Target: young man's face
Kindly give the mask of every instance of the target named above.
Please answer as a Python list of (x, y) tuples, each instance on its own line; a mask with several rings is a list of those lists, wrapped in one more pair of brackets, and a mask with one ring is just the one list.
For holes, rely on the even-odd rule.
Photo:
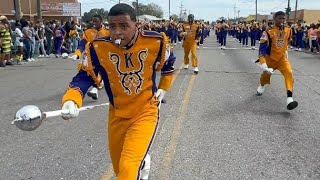
[(116, 16), (109, 16), (108, 19), (109, 24), (110, 36), (113, 42), (115, 43), (115, 40), (120, 39), (121, 39), (120, 47), (123, 47), (130, 43), (130, 42), (134, 35), (137, 29), (136, 24), (136, 22), (132, 21), (129, 15), (120, 15)]
[(92, 20), (94, 27), (98, 29), (101, 28), (101, 22), (99, 18), (98, 17), (94, 17)]
[(277, 15), (279, 16), (275, 17), (274, 22), (275, 20), (275, 25), (278, 27), (284, 26), (282, 25), (284, 24), (286, 19), (284, 15)]

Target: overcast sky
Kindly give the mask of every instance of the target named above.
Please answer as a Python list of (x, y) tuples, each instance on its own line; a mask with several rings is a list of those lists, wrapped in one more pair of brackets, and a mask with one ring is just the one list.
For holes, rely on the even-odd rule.
[[(182, 3), (184, 9), (193, 14), (198, 18), (204, 19), (207, 21), (212, 21), (222, 16), (227, 17), (233, 18), (235, 15), (234, 7), (236, 6), (236, 15), (238, 14), (238, 10), (240, 10), (239, 16), (247, 16), (251, 14), (255, 14), (255, 0), (171, 0), (171, 14), (175, 14), (179, 15), (181, 3)], [(272, 11), (286, 10), (288, 0), (258, 0), (258, 14), (270, 14), (271, 10)], [(93, 8), (103, 8), (109, 10), (111, 7), (119, 2), (119, 0), (79, 0), (82, 4), (82, 13), (88, 11)], [(298, 9), (316, 9), (320, 10), (320, 0), (298, 0)], [(152, 2), (157, 4), (161, 6), (164, 12), (164, 17), (168, 19), (169, 11), (169, 0), (139, 0), (139, 3), (147, 4)], [(293, 11), (295, 7), (296, 0), (291, 0), (291, 7)], [(125, 3), (129, 3), (135, 0), (120, 0), (121, 2)]]

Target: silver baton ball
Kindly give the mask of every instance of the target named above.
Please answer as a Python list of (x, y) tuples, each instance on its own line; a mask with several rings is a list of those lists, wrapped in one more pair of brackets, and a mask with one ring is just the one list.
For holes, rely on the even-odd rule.
[[(62, 114), (68, 114), (68, 110), (60, 110), (54, 111), (42, 112), (37, 106), (33, 105), (27, 105), (16, 112), (15, 119), (10, 123), (15, 125), (20, 129), (26, 131), (32, 131), (36, 129), (41, 125), (43, 120), (49, 118), (53, 117), (62, 116)], [(104, 103), (99, 105), (87, 106), (79, 108), (79, 111), (83, 111), (92, 109), (96, 107), (104, 106), (108, 106), (110, 104), (108, 103)]]

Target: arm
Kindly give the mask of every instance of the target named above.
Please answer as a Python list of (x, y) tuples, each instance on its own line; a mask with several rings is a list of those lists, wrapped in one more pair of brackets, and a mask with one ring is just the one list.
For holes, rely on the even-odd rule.
[(168, 55), (166, 56), (169, 56), (161, 70), (161, 75), (160, 82), (158, 88), (158, 89), (162, 89), (166, 91), (168, 91), (170, 88), (172, 83), (174, 71), (175, 71), (174, 67), (174, 63), (176, 59), (176, 58), (173, 53), (174, 52), (167, 51)]
[(84, 31), (83, 33), (83, 37), (80, 42), (78, 46), (78, 48), (75, 52), (75, 56), (76, 55), (79, 57), (81, 57), (82, 53), (85, 51), (85, 47), (88, 41), (87, 39), (86, 32), (88, 31)]
[(47, 31), (51, 33), (52, 35), (53, 33), (52, 29), (47, 26), (45, 26), (45, 31)]
[(259, 55), (259, 60), (261, 64), (266, 63), (266, 57), (268, 53), (269, 45), (270, 41), (269, 43), (269, 36), (267, 32), (265, 31), (264, 31), (260, 39)]
[(87, 91), (90, 87), (96, 83), (94, 75), (96, 76), (98, 74), (100, 67), (99, 61), (95, 52), (94, 48), (92, 44), (88, 44), (87, 46), (89, 47), (88, 50), (90, 55), (86, 60), (86, 64), (89, 70), (92, 69), (92, 73), (95, 75), (89, 74), (91, 73), (87, 71), (81, 70), (78, 73), (72, 80), (69, 86), (62, 99), (62, 104), (63, 104), (67, 101), (72, 101), (79, 107), (83, 106), (82, 105), (83, 98), (84, 98)]
[(182, 30), (179, 35), (180, 36), (182, 37), (186, 35), (187, 34), (185, 30), (184, 25), (182, 25), (181, 30)]
[(201, 30), (200, 26), (198, 26), (196, 31), (196, 35), (195, 40), (199, 41), (202, 33), (202, 28)]
[(158, 67), (157, 68), (158, 71), (161, 70), (161, 75), (160, 82), (158, 88), (166, 91), (169, 90), (170, 87), (172, 82), (174, 70), (174, 63), (176, 58), (175, 57), (172, 51), (172, 47), (170, 46), (168, 38), (162, 32), (162, 37), (163, 37), (162, 41), (162, 45), (159, 53), (160, 63)]
[(17, 27), (15, 31), (18, 37), (19, 36), (21, 39), (23, 36), (23, 35), (20, 29), (18, 28)]
[(31, 39), (29, 35), (29, 33), (27, 29), (25, 28), (23, 28), (22, 31), (23, 37), (26, 39)]

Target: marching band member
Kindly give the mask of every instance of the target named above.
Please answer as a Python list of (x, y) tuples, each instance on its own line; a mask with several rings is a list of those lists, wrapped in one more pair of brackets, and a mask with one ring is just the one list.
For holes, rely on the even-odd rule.
[(260, 41), (259, 55), (259, 59), (262, 68), (264, 72), (262, 74), (260, 80), (260, 84), (257, 90), (257, 95), (259, 96), (263, 94), (265, 90), (265, 85), (270, 83), (270, 78), (273, 71), (274, 70), (278, 69), (282, 74), (284, 76), (287, 94), (287, 109), (292, 110), (298, 106), (298, 102), (294, 101), (292, 95), (293, 97), (293, 75), (291, 66), (287, 56), (287, 51), (288, 45), (291, 40), (292, 35), (291, 28), (287, 27), (284, 27), (285, 17), (285, 12), (280, 11), (274, 14), (274, 19), (275, 25), (267, 31), (264, 31)]
[[(106, 92), (109, 98), (110, 103), (109, 110), (108, 133), (110, 155), (115, 173), (118, 180), (148, 179), (150, 168), (150, 157), (148, 153), (157, 128), (160, 102), (170, 87), (172, 82), (174, 70), (173, 66), (175, 59), (170, 46), (169, 41), (165, 34), (152, 31), (139, 31), (136, 22), (136, 14), (134, 9), (129, 5), (120, 3), (114, 6), (110, 9), (108, 19), (110, 30), (110, 37), (99, 38), (86, 45), (87, 60), (86, 67), (86, 71), (82, 70), (74, 77), (62, 100), (63, 105), (62, 109), (69, 112), (62, 115), (67, 119), (78, 116), (79, 112), (78, 108), (82, 106), (84, 95), (90, 86), (99, 83), (98, 74), (100, 73), (105, 85)], [(161, 77), (158, 87), (156, 84), (156, 71), (161, 71)]]
[(197, 47), (197, 43), (200, 36), (199, 34), (200, 32), (200, 27), (194, 20), (194, 16), (193, 14), (189, 14), (188, 17), (188, 22), (182, 25), (183, 30), (180, 34), (180, 36), (183, 36), (184, 59), (184, 69), (188, 69), (189, 65), (189, 54), (191, 50), (192, 67), (193, 66), (194, 68), (194, 73), (197, 74), (198, 74), (199, 71), (198, 66), (198, 60), (196, 55)]
[[(92, 20), (93, 24), (93, 27), (88, 29), (84, 31), (82, 40), (81, 40), (77, 50), (75, 52), (74, 59), (81, 58), (82, 60), (85, 59), (85, 46), (89, 41), (89, 43), (96, 39), (100, 37), (108, 36), (110, 34), (108, 30), (102, 25), (102, 17), (99, 15), (94, 15)], [(87, 93), (88, 96), (95, 100), (99, 99), (98, 98), (98, 89), (102, 89), (103, 85), (103, 82), (99, 74), (99, 77), (101, 80), (99, 84), (93, 86), (91, 90)], [(86, 70), (86, 63), (85, 65), (83, 61), (79, 63), (78, 67), (79, 71), (81, 69)]]

